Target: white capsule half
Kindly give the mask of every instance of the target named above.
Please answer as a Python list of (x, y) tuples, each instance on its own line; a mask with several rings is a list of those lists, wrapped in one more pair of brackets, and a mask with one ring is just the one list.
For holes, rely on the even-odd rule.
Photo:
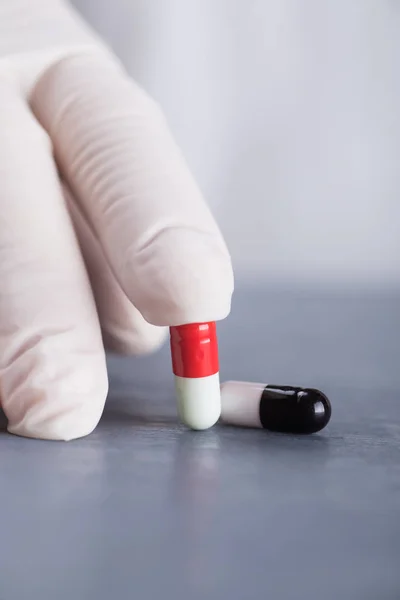
[(221, 384), (221, 421), (229, 424), (243, 427), (262, 428), (262, 424), (260, 418), (260, 403), (263, 392), (265, 388), (265, 384), (252, 383), (236, 381), (229, 381)]
[(221, 411), (221, 393), (220, 389), (219, 372), (210, 376), (197, 378), (188, 378), (175, 376), (175, 386), (177, 398), (177, 404), (179, 417), (189, 428), (196, 430), (204, 430), (210, 428), (217, 422), (220, 417)]

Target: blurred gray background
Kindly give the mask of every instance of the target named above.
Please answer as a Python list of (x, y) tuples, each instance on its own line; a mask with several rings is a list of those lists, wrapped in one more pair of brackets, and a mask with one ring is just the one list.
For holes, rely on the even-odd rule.
[(314, 287), (348, 286), (388, 288), (399, 287), (400, 224), (400, 4), (391, 0), (305, 0), (113, 0), (75, 0), (74, 4), (120, 56), (131, 74), (161, 103), (173, 131), (218, 220), (230, 247), (237, 276), (242, 279), (291, 282)]

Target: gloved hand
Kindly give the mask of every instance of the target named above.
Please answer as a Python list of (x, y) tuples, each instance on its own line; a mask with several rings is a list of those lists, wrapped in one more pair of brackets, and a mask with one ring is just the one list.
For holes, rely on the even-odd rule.
[(10, 433), (31, 437), (68, 440), (89, 434), (96, 427), (103, 410), (108, 386), (103, 342), (116, 351), (140, 355), (158, 347), (164, 339), (167, 325), (223, 319), (229, 314), (233, 280), (230, 258), (220, 233), (173, 140), (158, 106), (127, 76), (119, 62), (70, 7), (56, 0), (0, 0), (0, 394)]

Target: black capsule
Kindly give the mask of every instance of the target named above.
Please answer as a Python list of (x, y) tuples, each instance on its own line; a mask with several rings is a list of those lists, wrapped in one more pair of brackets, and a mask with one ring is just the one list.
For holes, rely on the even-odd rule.
[(301, 434), (310, 434), (322, 430), (328, 423), (331, 417), (331, 405), (327, 396), (317, 389), (285, 386), (266, 385), (262, 393), (259, 408), (260, 421), (263, 427), (271, 431)]
[(310, 434), (322, 430), (327, 424), (331, 417), (331, 405), (329, 399), (320, 391), (316, 389), (291, 386), (281, 386), (235, 381), (229, 381), (221, 384), (221, 420), (227, 424), (248, 427), (264, 428), (271, 431), (298, 434)]

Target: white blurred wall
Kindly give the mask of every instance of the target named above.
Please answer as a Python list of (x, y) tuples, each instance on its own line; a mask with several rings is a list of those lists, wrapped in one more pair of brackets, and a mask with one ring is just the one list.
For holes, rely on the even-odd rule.
[(396, 0), (118, 0), (75, 0), (74, 4), (113, 47), (133, 76), (161, 103), (177, 139), (224, 232), (233, 257), (237, 275), (272, 280), (279, 278), (326, 284), (349, 283), (353, 284), (400, 285), (400, 5)]

